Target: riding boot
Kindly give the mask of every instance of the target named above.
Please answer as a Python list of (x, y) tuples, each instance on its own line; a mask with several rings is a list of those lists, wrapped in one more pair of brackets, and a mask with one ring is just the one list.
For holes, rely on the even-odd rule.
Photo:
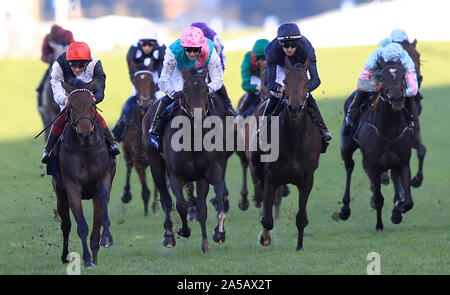
[(348, 107), (347, 113), (345, 119), (345, 126), (348, 127), (353, 127), (355, 123), (359, 118), (360, 114), (360, 106), (362, 102), (366, 96), (367, 93), (359, 90), (358, 89), (352, 101)]
[(152, 121), (151, 126), (148, 132), (153, 135), (160, 136), (162, 133), (163, 124), (165, 120), (163, 118), (162, 114), (169, 104), (169, 103), (166, 101), (170, 99), (164, 99), (163, 97), (159, 103), (153, 120)]
[(314, 120), (319, 127), (319, 128), (323, 141), (330, 141), (332, 138), (331, 134), (330, 134), (321, 114), (321, 113), (315, 100), (312, 96), (309, 96), (309, 97), (307, 101), (308, 106), (313, 109), (314, 115), (313, 113)]
[(120, 154), (120, 151), (116, 143), (115, 142), (114, 138), (110, 131), (108, 127), (102, 129), (105, 136), (105, 140), (107, 144), (108, 148), (108, 151), (114, 155), (112, 156), (116, 156)]
[(126, 124), (126, 123), (128, 120), (128, 119), (122, 111), (120, 118), (119, 119), (113, 127), (112, 130), (114, 137), (117, 142), (121, 142), (122, 140), (122, 135), (124, 131)]
[(226, 109), (229, 114), (235, 116), (237, 115), (236, 112), (233, 107), (230, 99), (226, 90), (225, 85), (221, 85), (223, 86), (217, 91), (218, 95), (219, 93), (223, 99), (224, 104)]
[(242, 116), (243, 114), (248, 108), (251, 104), (256, 95), (254, 94), (256, 93), (249, 92), (248, 91), (244, 97), (243, 103), (241, 105), (238, 109), (238, 114)]
[(50, 153), (59, 138), (60, 137), (51, 133), (50, 133), (48, 138), (47, 139), (46, 144), (44, 148), (43, 155), (41, 161), (42, 163), (47, 164), (49, 163), (50, 159)]

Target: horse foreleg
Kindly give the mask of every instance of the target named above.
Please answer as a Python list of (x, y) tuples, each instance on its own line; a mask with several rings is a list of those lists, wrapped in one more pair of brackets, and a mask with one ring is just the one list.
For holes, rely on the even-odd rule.
[(189, 182), (185, 184), (185, 188), (188, 196), (188, 221), (193, 222), (197, 220), (197, 214), (196, 209), (197, 201), (194, 195), (194, 186), (193, 182)]
[(63, 249), (61, 257), (61, 261), (64, 263), (68, 263), (69, 261), (67, 257), (69, 253), (68, 248), (70, 231), (71, 229), (71, 224), (69, 204), (67, 199), (67, 195), (63, 192), (57, 189), (55, 189), (57, 196), (57, 210), (61, 220), (61, 228), (63, 235)]
[(242, 186), (240, 194), (241, 194), (241, 199), (238, 204), (239, 208), (244, 211), (248, 209), (249, 205), (248, 199), (247, 178), (247, 172), (249, 163), (244, 152), (237, 152), (238, 157), (239, 156), (243, 172), (243, 179)]
[[(146, 172), (144, 166), (137, 163), (135, 163), (135, 168), (140, 180), (142, 188), (141, 192), (141, 196), (144, 204), (144, 216), (148, 216), (148, 204), (150, 197), (151, 192), (150, 191), (147, 185), (147, 181)], [(155, 208), (153, 212), (155, 213)]]
[(209, 183), (205, 179), (201, 179), (196, 182), (197, 192), (197, 200), (196, 204), (197, 218), (199, 222), (201, 228), (202, 236), (202, 241), (201, 248), (203, 253), (207, 254), (210, 250), (210, 246), (207, 237), (206, 225), (207, 213), (206, 198), (208, 194), (209, 188)]
[(130, 159), (126, 159), (127, 172), (126, 173), (126, 183), (124, 187), (124, 191), (121, 196), (121, 199), (123, 203), (128, 203), (131, 201), (132, 197), (132, 195), (130, 191), (130, 181), (131, 171), (133, 167), (133, 161)]
[(401, 168), (401, 181), (404, 191), (405, 197), (403, 206), (399, 208), (401, 213), (403, 214), (407, 212), (413, 208), (414, 204), (411, 193), (410, 186), (410, 169), (409, 165), (406, 165)]
[(355, 163), (352, 157), (353, 153), (357, 148), (357, 146), (350, 137), (342, 137), (341, 154), (342, 159), (343, 159), (346, 171), (346, 179), (345, 190), (342, 202), (343, 202), (343, 206), (339, 212), (339, 216), (341, 220), (346, 220), (349, 218), (351, 211), (349, 206), (350, 202), (350, 196), (351, 178)]
[(68, 179), (63, 179), (67, 192), (69, 203), (70, 208), (77, 224), (77, 233), (82, 242), (83, 254), (83, 258), (84, 262), (83, 267), (86, 268), (95, 267), (95, 266), (91, 259), (91, 255), (88, 249), (87, 241), (87, 237), (89, 232), (89, 228), (83, 213), (81, 192), (81, 188), (75, 185)]
[(110, 232), (110, 223), (108, 211), (108, 206), (110, 198), (110, 188), (109, 177), (106, 177), (105, 181), (100, 189), (98, 196), (101, 206), (103, 214), (102, 215), (102, 221), (103, 231), (100, 240), (100, 245), (107, 248), (112, 246), (114, 242), (113, 241), (113, 237)]
[(368, 167), (367, 171), (369, 175), (371, 181), (374, 194), (374, 201), (377, 213), (377, 217), (376, 230), (383, 230), (382, 215), (382, 210), (384, 203), (384, 199), (381, 192), (381, 186), (380, 175), (381, 173), (370, 167)]
[(403, 202), (404, 197), (405, 193), (401, 182), (401, 171), (398, 169), (391, 169), (391, 177), (393, 181), (395, 194), (394, 197), (394, 207), (392, 211), (391, 220), (394, 224), (399, 224), (402, 220), (402, 216), (400, 211), (397, 206), (397, 204), (399, 204)]
[(311, 171), (305, 175), (303, 184), (297, 186), (299, 193), (299, 210), (296, 216), (296, 224), (298, 231), (298, 244), (296, 250), (298, 251), (303, 250), (303, 243), (304, 229), (308, 224), (307, 213), (306, 209), (309, 196), (313, 186), (314, 178), (313, 171)]
[(418, 167), (418, 171), (416, 175), (411, 181), (411, 186), (416, 187), (416, 188), (421, 186), (423, 179), (423, 165), (424, 159), (426, 152), (426, 147), (422, 144), (421, 139), (418, 143), (417, 147)]
[(171, 188), (173, 192), (176, 197), (176, 209), (180, 217), (182, 224), (182, 228), (177, 230), (178, 235), (187, 239), (190, 235), (191, 230), (188, 224), (187, 220), (188, 206), (187, 202), (185, 199), (183, 190), (185, 182), (184, 180), (177, 176), (172, 171), (169, 177)]
[(217, 215), (218, 225), (214, 230), (212, 236), (213, 240), (218, 243), (222, 243), (225, 242), (225, 238), (224, 221), (226, 217), (225, 202), (225, 188), (224, 173), (226, 165), (222, 165), (217, 162), (211, 167), (207, 173), (209, 183), (213, 185), (214, 190), (217, 203)]
[(98, 253), (100, 246), (100, 229), (102, 225), (103, 213), (103, 211), (101, 203), (98, 197), (97, 197), (93, 199), (94, 212), (93, 217), (93, 228), (91, 233), (90, 242), (90, 246), (93, 256), (93, 262), (96, 266), (98, 263)]
[(269, 176), (266, 176), (264, 182), (264, 187), (263, 210), (263, 216), (259, 219), (264, 229), (260, 233), (258, 238), (262, 246), (266, 246), (270, 245), (271, 239), (270, 230), (272, 230), (274, 225), (273, 215), (273, 207), (275, 195), (276, 186), (272, 181)]

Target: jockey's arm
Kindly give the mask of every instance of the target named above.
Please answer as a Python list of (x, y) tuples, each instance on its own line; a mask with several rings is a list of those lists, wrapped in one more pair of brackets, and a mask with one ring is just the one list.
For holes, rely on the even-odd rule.
[(382, 48), (377, 48), (369, 57), (364, 66), (361, 74), (358, 80), (357, 85), (358, 90), (365, 92), (370, 92), (375, 90), (378, 84), (378, 80), (375, 74), (376, 66), (377, 68), (378, 60), (381, 55)]
[(61, 81), (64, 81), (64, 75), (61, 67), (57, 61), (55, 61), (52, 65), (51, 77), (51, 81), (50, 79), (53, 95), (55, 101), (60, 107), (62, 110), (65, 106), (65, 105), (67, 97), (65, 89), (61, 86)]
[(408, 97), (413, 97), (417, 95), (418, 89), (418, 85), (417, 76), (414, 63), (410, 56), (407, 53), (402, 59), (402, 64), (404, 68), (405, 74), (406, 87), (407, 87), (405, 95)]
[(163, 66), (160, 77), (158, 81), (158, 86), (161, 91), (165, 93), (171, 98), (176, 91), (171, 87), (170, 81), (173, 73), (177, 65), (177, 63), (174, 56), (172, 52), (168, 47), (165, 52)]
[(311, 60), (309, 65), (308, 70), (310, 77), (310, 78), (308, 81), (308, 88), (310, 92), (311, 92), (317, 88), (321, 83), (318, 73), (317, 69), (317, 65), (315, 60), (313, 61)]
[(210, 60), (208, 64), (208, 70), (211, 81), (208, 85), (210, 95), (220, 89), (223, 85), (223, 72), (221, 62), (219, 57), (215, 49), (214, 49), (211, 56)]
[(94, 88), (93, 92), (95, 96), (96, 104), (100, 103), (104, 98), (104, 93), (106, 76), (103, 70), (102, 64), (100, 60), (98, 60), (95, 65), (93, 73), (93, 78), (96, 82), (95, 88)]

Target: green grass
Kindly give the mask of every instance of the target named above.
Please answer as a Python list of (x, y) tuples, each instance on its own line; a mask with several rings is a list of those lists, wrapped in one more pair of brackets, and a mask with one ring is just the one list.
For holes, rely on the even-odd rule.
[[(365, 274), (368, 263), (365, 256), (373, 250), (381, 255), (381, 274), (450, 274), (450, 246), (449, 182), (450, 163), (448, 148), (450, 141), (447, 130), (450, 120), (447, 113), (450, 108), (450, 82), (448, 71), (450, 64), (450, 42), (425, 42), (418, 45), (422, 55), (424, 80), (422, 88), (424, 109), (421, 118), (424, 142), (428, 149), (425, 161), (423, 187), (412, 190), (415, 207), (405, 215), (401, 225), (395, 225), (390, 222), (393, 192), (392, 184), (383, 188), (385, 203), (383, 214), (385, 228), (383, 232), (375, 232), (376, 214), (369, 207), (369, 181), (362, 171), (360, 152), (355, 153), (356, 163), (352, 185), (351, 218), (347, 221), (336, 221), (331, 217), (339, 210), (344, 188), (345, 174), (339, 151), (339, 127), (343, 117), (342, 108), (344, 99), (354, 88), (363, 63), (374, 47), (354, 47), (317, 50), (318, 68), (322, 84), (314, 93), (322, 112), (334, 138), (327, 153), (321, 156), (307, 210), (310, 223), (305, 230), (304, 252), (295, 252), (297, 232), (295, 221), (298, 205), (296, 189), (291, 186), (291, 194), (282, 201), (280, 219), (275, 222), (272, 246), (261, 247), (256, 237), (261, 229), (259, 222), (259, 211), (252, 204), (248, 211), (242, 212), (237, 207), (241, 182), (240, 163), (235, 155), (229, 162), (226, 178), (230, 193), (231, 208), (226, 220), (227, 241), (222, 245), (215, 244), (210, 238), (211, 254), (203, 255), (200, 248), (201, 235), (198, 223), (191, 224), (192, 236), (188, 239), (177, 239), (176, 248), (166, 249), (161, 244), (163, 233), (163, 211), (159, 208), (158, 214), (144, 217), (139, 184), (136, 173), (132, 175), (133, 200), (127, 205), (121, 204), (120, 195), (125, 179), (125, 167), (123, 157), (119, 156), (117, 173), (113, 185), (110, 206), (111, 229), (116, 244), (110, 249), (102, 248), (99, 253), (99, 264), (95, 269), (82, 270), (82, 274)], [(0, 129), (0, 199), (0, 274), (66, 274), (66, 266), (60, 263), (62, 238), (59, 221), (55, 218), (56, 198), (51, 186), (51, 177), (44, 175), (45, 169), (40, 163), (43, 139), (31, 139), (43, 127), (36, 108), (35, 88), (46, 66), (37, 59), (0, 59)], [(105, 100), (100, 106), (110, 128), (119, 116), (121, 106), (131, 91), (125, 60), (125, 52), (99, 53), (107, 75)], [(240, 64), (245, 52), (228, 52), (228, 67), (223, 78), (235, 105), (241, 95)], [(81, 244), (76, 232), (76, 225), (73, 218), (69, 250), (81, 253)], [(214, 209), (209, 205), (207, 230), (209, 237), (216, 224)], [(86, 200), (83, 204), (88, 224), (92, 229), (92, 203)], [(172, 212), (175, 229), (180, 226), (179, 214)], [(413, 174), (417, 168), (417, 160), (414, 152), (411, 163)], [(153, 191), (153, 184), (149, 176), (150, 187)]]

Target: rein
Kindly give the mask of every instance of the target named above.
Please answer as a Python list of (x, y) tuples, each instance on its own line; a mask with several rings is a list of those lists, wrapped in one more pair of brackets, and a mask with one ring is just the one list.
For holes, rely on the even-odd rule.
[[(71, 124), (74, 129), (78, 132), (77, 125), (78, 124), (80, 120), (85, 119), (89, 120), (91, 122), (92, 126), (91, 131), (95, 129), (96, 113), (93, 119), (87, 116), (82, 116), (78, 117), (74, 122), (71, 118)], [(72, 94), (79, 92), (88, 92), (94, 100), (95, 101), (94, 97), (95, 97), (93, 93), (89, 89), (83, 88), (79, 89), (76, 89), (69, 93), (68, 97), (68, 101)], [(71, 105), (69, 102), (69, 105), (65, 108), (69, 109), (73, 107)], [(97, 114), (97, 108), (94, 101), (94, 106)], [(69, 112), (67, 112), (67, 115), (71, 117)]]

